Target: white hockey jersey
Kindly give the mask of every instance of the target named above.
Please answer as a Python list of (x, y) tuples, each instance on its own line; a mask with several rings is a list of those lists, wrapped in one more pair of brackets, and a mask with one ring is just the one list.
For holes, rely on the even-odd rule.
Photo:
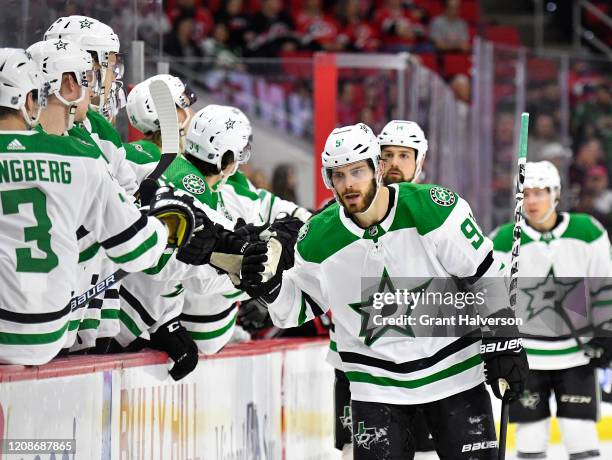
[(143, 216), (125, 197), (125, 193), (110, 174), (97, 149), (84, 141), (68, 137), (52, 136), (32, 131), (0, 133), (0, 272), (2, 287), (0, 294), (0, 363), (41, 364), (51, 360), (64, 345), (67, 330), (77, 328), (80, 321), (69, 321), (71, 306), (67, 304), (74, 293), (79, 250), (76, 233), (81, 224), (90, 230), (108, 257), (121, 268), (130, 272), (143, 270), (155, 264), (166, 247), (167, 230), (160, 221)]
[[(610, 242), (606, 231), (593, 217), (583, 214), (561, 213), (559, 223), (549, 232), (541, 233), (526, 224), (522, 228), (519, 264), (519, 275), (516, 313), (523, 321), (520, 332), (529, 336), (541, 336), (541, 340), (526, 338), (524, 343), (531, 369), (564, 369), (588, 364), (589, 360), (573, 336), (567, 321), (571, 322), (575, 333), (582, 332), (581, 343), (587, 342), (592, 334), (590, 327), (612, 319), (612, 264), (610, 260)], [(496, 254), (510, 267), (512, 242), (513, 223), (508, 223), (495, 230), (491, 236)], [(585, 286), (590, 293), (585, 293)]]
[[(474, 387), (484, 380), (482, 363), (479, 352), (480, 339), (469, 337), (414, 337), (378, 328), (376, 337), (364, 332), (365, 310), (355, 306), (364, 306), (372, 299), (362, 298), (361, 286), (364, 277), (395, 278), (472, 277), (479, 272), (484, 277), (500, 276), (502, 263), (491, 258), (493, 243), (484, 236), (473, 219), (469, 205), (453, 192), (438, 186), (405, 183), (389, 185), (391, 202), (389, 212), (380, 223), (365, 230), (356, 225), (336, 203), (314, 217), (302, 228), (296, 248), (294, 267), (284, 273), (280, 293), (269, 309), (273, 322), (280, 327), (296, 327), (331, 308), (335, 329), (336, 347), (342, 360), (342, 368), (350, 382), (352, 398), (356, 400), (400, 404), (415, 404), (435, 401)], [(507, 296), (483, 307), (482, 316), (489, 316), (490, 312), (509, 307)]]

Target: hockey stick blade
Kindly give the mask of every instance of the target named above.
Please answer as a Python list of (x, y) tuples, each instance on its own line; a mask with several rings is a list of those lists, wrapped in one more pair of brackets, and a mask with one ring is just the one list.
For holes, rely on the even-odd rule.
[(161, 133), (162, 147), (162, 155), (156, 167), (141, 183), (139, 189), (140, 197), (142, 205), (147, 205), (151, 200), (157, 188), (157, 181), (176, 157), (180, 149), (180, 142), (178, 118), (176, 110), (176, 106), (169, 88), (165, 82), (158, 80), (154, 80), (149, 86), (152, 102), (158, 116), (158, 120)]

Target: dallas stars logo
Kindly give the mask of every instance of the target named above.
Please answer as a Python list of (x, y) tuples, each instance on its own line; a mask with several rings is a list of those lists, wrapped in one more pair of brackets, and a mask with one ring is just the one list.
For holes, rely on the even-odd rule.
[(63, 42), (61, 39), (54, 43), (55, 47), (56, 45), (56, 50), (67, 50), (68, 43), (67, 42)]
[(201, 178), (193, 174), (188, 174), (187, 176), (183, 177), (182, 182), (183, 185), (187, 191), (193, 194), (199, 195), (204, 193), (206, 189), (205, 181)]
[(430, 196), (432, 200), (438, 205), (447, 207), (452, 206), (455, 202), (455, 195), (449, 190), (442, 187), (434, 187), (430, 189)]
[(343, 428), (348, 429), (352, 434), (352, 420), (351, 407), (349, 406), (344, 406), (343, 411), (343, 415), (339, 417), (339, 419)]
[(87, 29), (91, 29), (91, 26), (94, 24), (93, 21), (89, 21), (88, 19), (84, 19), (84, 20), (79, 21), (81, 30), (82, 29), (87, 28)]
[(226, 130), (233, 129), (234, 125), (236, 121), (234, 120), (228, 119), (225, 124), (226, 126)]
[[(368, 347), (379, 338), (391, 331), (395, 331), (400, 334), (411, 337), (415, 337), (414, 333), (410, 325), (394, 325), (386, 324), (383, 320), (387, 318), (396, 318), (398, 319), (410, 316), (412, 312), (412, 303), (410, 295), (406, 296), (409, 303), (402, 303), (398, 305), (397, 303), (385, 304), (383, 308), (376, 308), (374, 305), (374, 293), (372, 293), (368, 299), (347, 305), (362, 316), (359, 337), (365, 337), (364, 342)], [(396, 293), (396, 289), (385, 267), (376, 293), (383, 293), (387, 292)], [(413, 292), (424, 291), (431, 282), (431, 279), (424, 283), (408, 291)]]
[(577, 285), (581, 283), (582, 279), (578, 279), (563, 281), (555, 276), (552, 266), (544, 280), (529, 288), (521, 288), (520, 290), (526, 294), (530, 299), (526, 309), (528, 314), (528, 321), (549, 309), (555, 311), (564, 308), (563, 303), (565, 299), (574, 289)]

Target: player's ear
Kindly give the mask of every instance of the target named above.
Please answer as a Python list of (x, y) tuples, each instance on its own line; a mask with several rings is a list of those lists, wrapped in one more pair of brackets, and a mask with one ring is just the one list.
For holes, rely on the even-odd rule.
[(63, 73), (62, 78), (61, 90), (60, 92), (65, 99), (72, 100), (78, 98), (79, 94), (79, 87), (73, 74), (69, 73)]

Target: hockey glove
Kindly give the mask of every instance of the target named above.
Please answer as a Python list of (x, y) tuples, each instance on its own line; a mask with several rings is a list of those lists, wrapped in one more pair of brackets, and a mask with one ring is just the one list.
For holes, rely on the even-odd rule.
[[(525, 385), (529, 368), (526, 353), (522, 346), (522, 339), (517, 338), (483, 337), (480, 351), (481, 357), (484, 362), (484, 366), (486, 382), (490, 385), (495, 396), (500, 399), (506, 399), (510, 401), (518, 399), (525, 389)], [(499, 384), (500, 379), (506, 380), (508, 387), (504, 394), (500, 391)]]
[(272, 327), (273, 325), (266, 305), (258, 299), (250, 299), (241, 303), (238, 312), (238, 319), (241, 325), (247, 332), (251, 333), (264, 328)]
[(235, 225), (234, 232), (237, 237), (241, 238), (246, 241), (251, 242), (256, 242), (264, 240), (259, 236), (268, 228), (268, 224), (257, 226), (253, 224), (247, 224), (242, 218), (238, 218)]
[(279, 239), (285, 238), (283, 245), (287, 247), (294, 247), (297, 241), (299, 231), (304, 224), (304, 222), (296, 217), (286, 216), (287, 217), (277, 218), (270, 226), (269, 231), (271, 234)]
[(195, 228), (203, 225), (208, 225), (206, 221), (210, 222), (203, 212), (194, 206), (193, 202), (193, 198), (185, 195), (178, 195), (169, 187), (161, 187), (156, 192), (150, 203), (147, 214), (157, 218), (163, 222), (168, 229), (168, 247), (180, 247), (188, 243)]
[(596, 336), (587, 343), (585, 344), (584, 351), (587, 357), (591, 359), (590, 363), (596, 367), (604, 369), (609, 367), (610, 363), (612, 360), (612, 337), (604, 337)]
[(175, 381), (183, 378), (193, 371), (197, 365), (198, 361), (198, 349), (196, 344), (182, 324), (175, 318), (162, 325), (157, 331), (151, 334), (151, 344), (155, 349), (166, 352), (170, 358), (174, 361), (174, 365), (169, 372), (172, 377)]

